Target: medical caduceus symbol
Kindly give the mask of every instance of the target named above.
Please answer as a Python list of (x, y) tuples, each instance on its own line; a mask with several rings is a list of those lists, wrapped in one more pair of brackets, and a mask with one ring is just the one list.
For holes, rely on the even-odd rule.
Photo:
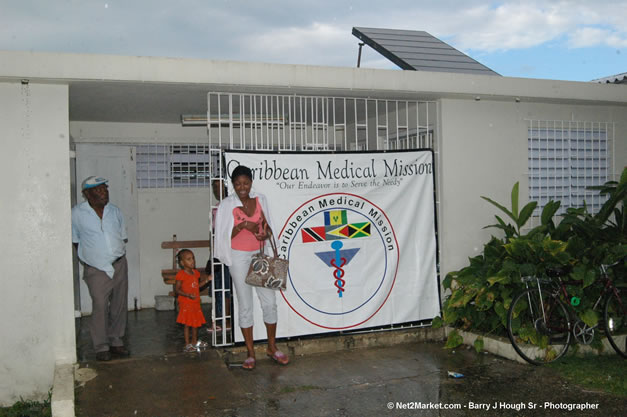
[(325, 264), (333, 269), (332, 275), (334, 280), (334, 284), (337, 289), (338, 298), (342, 298), (343, 294), (346, 290), (346, 280), (344, 279), (346, 272), (344, 269), (350, 262), (360, 249), (354, 248), (342, 249), (344, 245), (341, 240), (350, 240), (358, 238), (366, 238), (370, 236), (370, 222), (349, 223), (347, 219), (347, 210), (331, 210), (324, 212), (325, 225), (321, 226), (304, 228), (301, 230), (303, 243), (308, 243), (332, 241), (331, 247), (334, 251), (315, 252), (315, 255), (319, 257)]
[(345, 291), (344, 287), (345, 281), (343, 278), (345, 272), (342, 268), (347, 262), (345, 257), (341, 257), (341, 253), (340, 249), (343, 247), (343, 243), (339, 241), (335, 241), (330, 245), (335, 251), (335, 258), (331, 258), (330, 264), (336, 269), (332, 272), (335, 279), (335, 285), (337, 288), (338, 297), (342, 297), (343, 292)]

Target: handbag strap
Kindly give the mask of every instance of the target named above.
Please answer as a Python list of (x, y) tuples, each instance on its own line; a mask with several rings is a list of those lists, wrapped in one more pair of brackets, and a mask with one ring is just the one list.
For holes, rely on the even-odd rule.
[(278, 253), (274, 239), (273, 234), (271, 229), (268, 230), (270, 230), (269, 237), (270, 243), (273, 250), (274, 256), (276, 258), (278, 258)]
[[(267, 220), (264, 213), (263, 214), (263, 210), (261, 210), (261, 214), (264, 220), (268, 226), (269, 233), (269, 238), (270, 242), (273, 252), (275, 258), (278, 258), (278, 253), (275, 242), (274, 241), (272, 229), (268, 225)], [(261, 240), (263, 241), (260, 241), (260, 254), (263, 254), (263, 250), (265, 245), (265, 240)]]

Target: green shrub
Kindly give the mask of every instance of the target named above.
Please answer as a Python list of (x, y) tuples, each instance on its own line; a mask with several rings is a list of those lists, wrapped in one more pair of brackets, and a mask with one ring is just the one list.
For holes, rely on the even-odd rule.
[(51, 408), (51, 393), (49, 393), (47, 399), (40, 402), (24, 400), (21, 400), (17, 402), (10, 407), (0, 407), (0, 417), (49, 417), (52, 415)]
[[(595, 189), (608, 196), (608, 200), (596, 215), (589, 214), (587, 207), (567, 210), (556, 225), (553, 219), (561, 202), (551, 201), (545, 205), (540, 216), (541, 224), (523, 234), (523, 229), (536, 207), (536, 202), (530, 202), (519, 210), (519, 183), (512, 187), (510, 209), (486, 197), (481, 197), (507, 215), (511, 223), (496, 215), (497, 223), (486, 227), (499, 229), (504, 236), (500, 238), (493, 236), (484, 246), (481, 254), (469, 259), (469, 265), (457, 271), (449, 272), (442, 283), (443, 288), (451, 292), (443, 303), (442, 318), (435, 320), (436, 327), (442, 323), (465, 330), (481, 333), (505, 336), (508, 311), (513, 297), (525, 286), (520, 279), (525, 276), (545, 277), (548, 269), (560, 269), (569, 271), (570, 279), (581, 282), (567, 287), (570, 294), (582, 301), (574, 307), (578, 318), (590, 326), (595, 325), (599, 318), (592, 305), (602, 290), (596, 284), (600, 275), (600, 265), (613, 263), (625, 258), (627, 254), (627, 168), (622, 174), (619, 182), (609, 182)], [(462, 342), (452, 332), (446, 347), (455, 347)], [(625, 280), (624, 270), (612, 278), (619, 282)]]

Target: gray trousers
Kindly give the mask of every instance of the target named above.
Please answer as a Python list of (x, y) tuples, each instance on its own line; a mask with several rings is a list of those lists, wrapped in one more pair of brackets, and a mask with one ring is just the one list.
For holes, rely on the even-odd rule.
[(105, 272), (85, 264), (83, 278), (88, 286), (92, 302), (92, 310), (90, 332), (95, 352), (109, 351), (109, 346), (123, 346), (123, 338), (125, 334), (127, 320), (128, 270), (126, 256), (123, 256), (113, 264), (114, 270), (114, 276), (112, 280)]

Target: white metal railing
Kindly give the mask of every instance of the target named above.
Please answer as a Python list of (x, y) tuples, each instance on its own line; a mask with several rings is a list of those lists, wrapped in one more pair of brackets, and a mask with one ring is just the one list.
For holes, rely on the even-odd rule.
[(209, 143), (220, 148), (262, 150), (295, 151), (399, 150), (404, 149), (433, 148), (435, 127), (436, 103), (431, 101), (405, 100), (389, 100), (364, 98), (218, 93), (209, 93), (207, 114)]

